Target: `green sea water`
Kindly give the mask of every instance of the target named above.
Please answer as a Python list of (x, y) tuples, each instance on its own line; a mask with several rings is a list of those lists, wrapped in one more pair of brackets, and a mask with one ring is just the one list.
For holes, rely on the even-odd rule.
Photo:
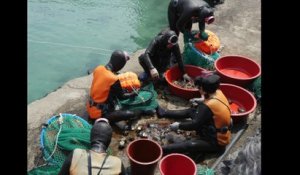
[(67, 81), (77, 77), (87, 75), (87, 70), (91, 69), (100, 64), (105, 64), (108, 60), (113, 50), (118, 49), (127, 51), (131, 53), (139, 49), (145, 48), (151, 40), (160, 30), (168, 25), (167, 16), (167, 11), (169, 0), (70, 0), (28, 0), (28, 49), (28, 104), (35, 100), (39, 99), (63, 85)]

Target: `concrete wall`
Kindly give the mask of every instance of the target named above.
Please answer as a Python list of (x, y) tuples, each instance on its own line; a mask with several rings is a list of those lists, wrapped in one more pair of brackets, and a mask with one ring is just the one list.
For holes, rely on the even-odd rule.
[[(225, 3), (217, 7), (215, 14), (216, 18), (214, 23), (206, 27), (207, 29), (212, 31), (217, 34), (224, 48), (221, 53), (222, 56), (231, 54), (236, 55), (243, 55), (253, 59), (260, 63), (261, 57), (261, 7), (260, 0), (225, 0)], [(35, 159), (40, 152), (39, 147), (39, 137), (41, 129), (41, 125), (54, 115), (61, 113), (72, 113), (81, 116), (85, 115), (85, 104), (86, 100), (92, 80), (92, 75), (78, 78), (69, 81), (60, 88), (41, 99), (33, 102), (28, 105), (28, 112), (27, 116), (28, 126), (27, 140), (28, 144), (27, 151), (28, 163), (27, 167), (29, 170), (34, 167)], [(145, 50), (140, 50), (133, 54), (131, 59), (121, 72), (131, 71), (136, 72), (141, 72), (142, 69), (138, 62), (138, 56)], [(180, 35), (180, 47), (183, 51), (182, 35)], [(193, 25), (193, 29), (197, 29), (197, 25)]]

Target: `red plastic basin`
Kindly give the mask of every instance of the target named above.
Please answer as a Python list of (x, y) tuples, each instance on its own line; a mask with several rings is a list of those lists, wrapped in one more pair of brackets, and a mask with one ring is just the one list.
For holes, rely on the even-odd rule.
[(137, 139), (137, 140), (130, 142), (128, 146), (127, 147), (127, 155), (130, 161), (131, 169), (131, 175), (154, 175), (155, 169), (157, 165), (157, 164), (162, 157), (163, 152), (161, 147), (157, 142), (147, 139)]
[[(188, 89), (177, 86), (172, 83), (175, 80), (177, 80), (182, 78), (182, 74), (180, 70), (177, 65), (173, 67), (172, 67), (166, 71), (165, 76), (166, 80), (171, 91), (171, 92), (177, 96), (187, 99), (195, 98), (196, 97), (200, 97), (200, 93), (198, 89)], [(190, 65), (185, 65), (185, 69), (187, 74), (191, 77), (194, 78), (201, 75), (203, 71), (207, 71), (207, 70), (196, 66)]]
[[(239, 106), (240, 107), (245, 109), (245, 112), (235, 114), (231, 114), (232, 118), (234, 122), (238, 122), (242, 120), (247, 118), (250, 113), (254, 111), (257, 105), (257, 103), (255, 97), (247, 90), (241, 87), (231, 84), (229, 84), (221, 83), (220, 88), (226, 97), (234, 104)], [(231, 109), (235, 106), (230, 105), (231, 110), (235, 110), (233, 109)]]
[(259, 64), (252, 60), (252, 59), (241, 56), (233, 55), (228, 55), (230, 56), (226, 56), (218, 58), (214, 63), (215, 68), (217, 72), (220, 76), (222, 81), (220, 82), (233, 84), (245, 87), (251, 83), (258, 77), (259, 77), (261, 73), (261, 69)]
[(192, 159), (185, 155), (176, 153), (172, 153), (174, 154), (170, 154), (162, 158), (159, 164), (159, 168), (161, 175), (196, 175), (197, 169), (195, 162)]

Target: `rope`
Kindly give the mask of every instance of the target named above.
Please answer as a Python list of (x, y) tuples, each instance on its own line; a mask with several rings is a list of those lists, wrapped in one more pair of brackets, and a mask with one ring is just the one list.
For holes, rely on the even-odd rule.
[[(78, 48), (84, 49), (99, 50), (106, 52), (113, 52), (113, 50), (108, 49), (100, 48), (85, 46), (79, 46), (73, 45), (62, 43), (51, 42), (45, 41), (41, 41), (28, 39), (29, 42), (44, 44), (58, 45), (67, 47)], [(99, 52), (95, 52), (95, 53), (103, 55), (108, 55), (108, 56), (111, 54), (107, 54), (102, 52), (101, 53)], [(128, 52), (130, 55), (134, 52)]]
[(56, 137), (54, 150), (53, 151), (49, 157), (44, 160), (47, 161), (52, 157), (56, 150), (58, 141), (58, 138), (62, 128), (63, 118), (61, 113), (59, 113), (60, 117), (59, 117), (58, 121), (60, 125), (60, 127)]
[(136, 89), (130, 84), (130, 85), (133, 90), (137, 95), (143, 102), (144, 104), (145, 102), (144, 98), (140, 96)]
[[(144, 104), (145, 102), (144, 98), (140, 96), (136, 89), (132, 86), (133, 82), (133, 80), (131, 80), (132, 84), (129, 84), (132, 89), (134, 92), (135, 93), (136, 93), (139, 98), (143, 101)], [(125, 79), (126, 77), (126, 82), (128, 80), (126, 76)]]
[(59, 43), (51, 42), (44, 41), (30, 40), (30, 39), (27, 41), (36, 43), (49, 44), (56, 45), (60, 45), (68, 47), (73, 47), (78, 48), (89, 49), (100, 50), (109, 52), (113, 52), (113, 50), (106, 49), (93, 47), (89, 47), (85, 46), (87, 47), (72, 45), (63, 43)]

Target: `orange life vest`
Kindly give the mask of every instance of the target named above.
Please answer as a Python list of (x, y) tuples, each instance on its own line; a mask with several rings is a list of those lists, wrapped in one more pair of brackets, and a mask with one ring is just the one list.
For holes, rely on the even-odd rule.
[(139, 89), (141, 86), (141, 84), (138, 78), (137, 74), (136, 74), (132, 72), (128, 72), (120, 74), (119, 73), (118, 77), (120, 81), (121, 87), (124, 89), (128, 90), (128, 92), (132, 92), (133, 88), (135, 89)]
[[(118, 77), (113, 73), (109, 70), (108, 70), (103, 66), (98, 66), (94, 71), (92, 84), (90, 90), (90, 99), (96, 103), (102, 104), (100, 103), (105, 103), (107, 99), (109, 94), (110, 88), (118, 79)], [(87, 109), (87, 113), (88, 112), (91, 119), (96, 119), (101, 117), (102, 115), (102, 110), (97, 108), (96, 106), (91, 105), (89, 100), (88, 100), (86, 105)]]
[[(231, 122), (231, 114), (228, 101), (226, 97), (224, 95), (221, 90), (217, 90), (216, 93), (216, 95), (212, 98), (205, 100), (204, 103), (210, 108), (214, 115), (213, 117), (214, 123), (216, 129), (220, 129), (223, 127), (228, 127), (229, 129)], [(217, 132), (217, 136), (218, 144), (221, 145), (225, 146), (225, 145), (229, 144), (231, 136), (231, 131), (229, 130), (228, 129), (226, 133)]]

